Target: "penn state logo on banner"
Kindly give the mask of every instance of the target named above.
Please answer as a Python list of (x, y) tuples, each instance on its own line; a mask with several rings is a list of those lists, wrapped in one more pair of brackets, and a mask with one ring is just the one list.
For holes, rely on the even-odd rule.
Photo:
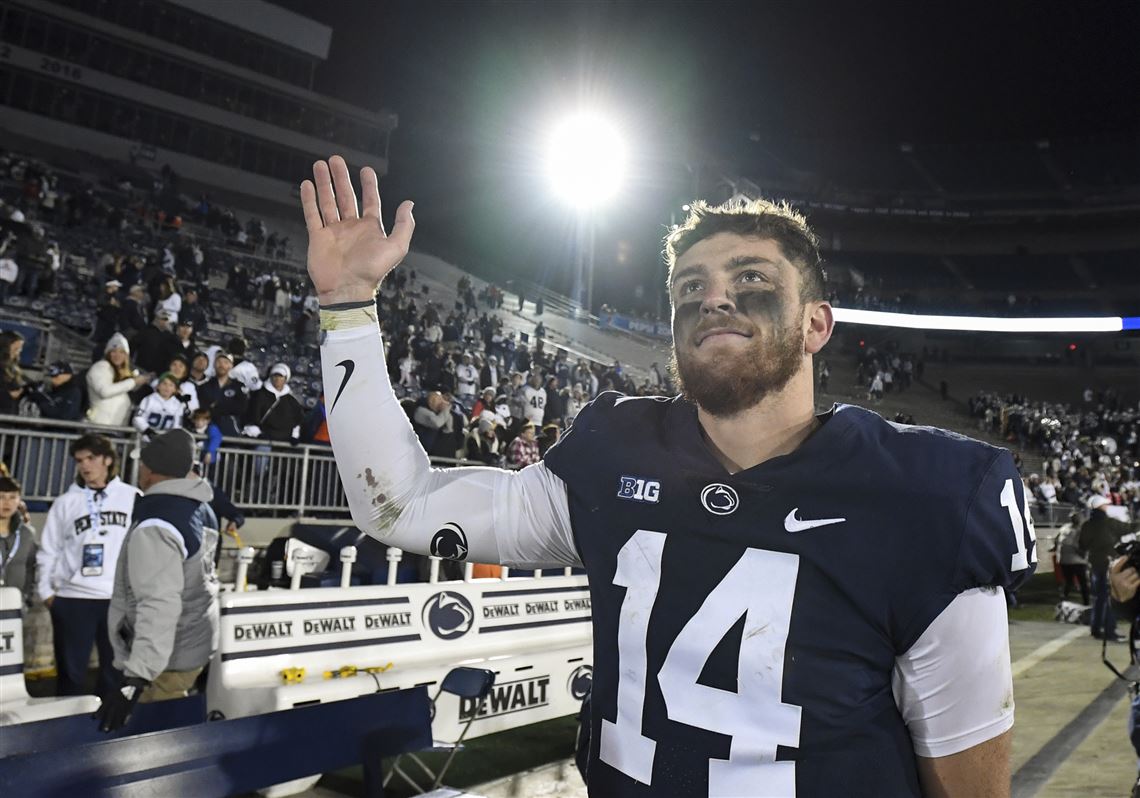
[(468, 552), (468, 543), (465, 533), (457, 523), (448, 522), (435, 533), (430, 544), (430, 554), (444, 559), (461, 561), (466, 559)]
[(422, 612), (423, 623), (440, 639), (451, 640), (461, 637), (469, 631), (474, 624), (475, 616), (474, 609), (466, 597), (459, 593), (450, 591), (442, 591), (431, 596), (424, 605)]
[(590, 692), (592, 685), (592, 665), (581, 665), (574, 670), (569, 677), (567, 685), (568, 691), (573, 698), (580, 701), (584, 699)]

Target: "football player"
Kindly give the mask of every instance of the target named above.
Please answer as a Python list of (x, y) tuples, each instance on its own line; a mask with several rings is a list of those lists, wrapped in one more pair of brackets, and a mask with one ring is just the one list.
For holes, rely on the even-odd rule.
[[(815, 237), (794, 210), (764, 202), (723, 209), (696, 203), (688, 221), (667, 238), (675, 365), (684, 392), (678, 397), (633, 398), (605, 392), (581, 410), (571, 431), (538, 463), (515, 473), (488, 468), (432, 469), (390, 387), (373, 299), (378, 283), (407, 253), (414, 226), (411, 202), (400, 204), (390, 236), (382, 227), (376, 174), (363, 168), (360, 213), (346, 163), (338, 156), (314, 164), (314, 180), (302, 183), (301, 198), (309, 235), (308, 268), (321, 302), (322, 358), (331, 442), (356, 524), (384, 542), (419, 553), (446, 549), (468, 559), (527, 568), (582, 564), (588, 571), (593, 611), (594, 673), (588, 786), (591, 796), (1008, 796), (1013, 700), (1004, 589), (1016, 589), (1031, 573), (1037, 556), (1021, 483), (1009, 452), (939, 429), (896, 425), (862, 408), (841, 405), (814, 415), (813, 360), (834, 329)], [(467, 537), (459, 547), (433, 544), (459, 521)]]

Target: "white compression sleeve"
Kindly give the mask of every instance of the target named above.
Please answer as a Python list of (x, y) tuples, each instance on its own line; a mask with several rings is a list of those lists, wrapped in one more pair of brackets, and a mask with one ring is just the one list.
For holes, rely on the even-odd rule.
[(373, 310), (322, 311), (322, 365), (329, 433), (342, 482), (356, 526), (382, 542), (416, 553), (429, 554), (435, 533), (450, 524), (460, 528), (469, 561), (520, 566), (579, 565), (571, 531), (565, 484), (541, 463), (516, 472), (484, 467), (434, 469), (392, 390), (384, 359), (383, 346)]
[(893, 682), (895, 700), (910, 732), (916, 755), (935, 759), (960, 752), (1000, 735), (1012, 727), (1014, 720), (1013, 684), (1009, 650), (1006, 600), (1002, 591), (990, 588), (976, 588), (959, 594), (930, 625), (910, 650), (896, 659)]

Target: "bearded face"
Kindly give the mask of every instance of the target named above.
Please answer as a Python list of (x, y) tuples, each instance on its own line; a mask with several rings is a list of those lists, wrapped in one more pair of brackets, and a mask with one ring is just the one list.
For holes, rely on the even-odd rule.
[(713, 416), (731, 417), (757, 404), (769, 395), (782, 390), (805, 363), (805, 345), (797, 268), (784, 258), (776, 242), (721, 232), (695, 244), (677, 260), (670, 289), (673, 307), (672, 323), (674, 346), (670, 365), (685, 397)]

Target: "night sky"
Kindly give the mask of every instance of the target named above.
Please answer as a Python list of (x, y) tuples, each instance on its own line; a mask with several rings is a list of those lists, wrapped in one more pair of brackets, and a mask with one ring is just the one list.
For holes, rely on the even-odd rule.
[[(596, 292), (629, 301), (635, 286), (644, 285), (648, 298), (660, 277), (660, 240), (671, 214), (693, 195), (687, 163), (728, 163), (746, 175), (750, 165), (774, 158), (791, 166), (834, 175), (844, 161), (906, 141), (937, 146), (1109, 134), (1136, 136), (1140, 128), (1140, 7), (1137, 3), (876, 3), (416, 2), (274, 0), (334, 28), (331, 57), (318, 74), (317, 90), (365, 107), (393, 109), (401, 120), (391, 142), (389, 174), (380, 187), (389, 212), (404, 197), (416, 200), (417, 246), (453, 260), (483, 277), (521, 275), (558, 284), (573, 258), (572, 214), (553, 198), (537, 165), (545, 129), (564, 111), (580, 103), (601, 107), (613, 114), (632, 146), (629, 185), (599, 221)], [(628, 242), (627, 262), (616, 261), (620, 241)]]

